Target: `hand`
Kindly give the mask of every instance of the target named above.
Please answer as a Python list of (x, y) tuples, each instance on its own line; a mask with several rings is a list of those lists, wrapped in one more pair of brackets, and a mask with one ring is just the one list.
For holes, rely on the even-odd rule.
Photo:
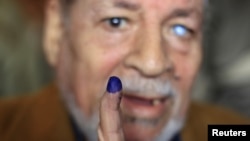
[(116, 77), (111, 77), (109, 80), (107, 88), (107, 90), (104, 94), (101, 100), (100, 109), (100, 121), (98, 131), (98, 135), (99, 141), (124, 141), (124, 137), (122, 127), (121, 125), (120, 112), (121, 93), (122, 85), (120, 79)]

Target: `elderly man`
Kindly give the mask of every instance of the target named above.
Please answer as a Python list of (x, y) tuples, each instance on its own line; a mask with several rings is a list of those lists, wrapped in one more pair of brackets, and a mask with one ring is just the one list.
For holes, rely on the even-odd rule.
[(202, 49), (201, 45), (204, 16), (203, 12), (206, 2), (202, 0), (49, 0), (46, 7), (46, 19), (44, 37), (44, 50), (50, 65), (54, 68), (56, 79), (55, 84), (44, 89), (32, 97), (0, 102), (0, 141), (12, 141), (19, 140), (32, 141), (36, 140), (57, 141), (86, 140), (93, 141), (97, 140), (104, 141), (180, 141), (202, 141), (207, 140), (207, 125), (218, 123), (248, 123), (245, 119), (225, 110), (190, 102), (190, 95), (193, 82), (200, 66), (202, 55)]

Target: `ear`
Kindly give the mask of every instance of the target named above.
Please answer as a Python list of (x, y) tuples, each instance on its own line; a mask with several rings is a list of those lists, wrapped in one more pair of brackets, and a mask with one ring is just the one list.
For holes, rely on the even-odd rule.
[(54, 67), (57, 65), (57, 61), (59, 56), (60, 47), (61, 47), (60, 43), (62, 40), (62, 35), (63, 31), (62, 22), (61, 9), (60, 5), (59, 0), (48, 0), (45, 9), (45, 17), (44, 36), (44, 42), (43, 40), (44, 46), (44, 50), (47, 60), (52, 67)]

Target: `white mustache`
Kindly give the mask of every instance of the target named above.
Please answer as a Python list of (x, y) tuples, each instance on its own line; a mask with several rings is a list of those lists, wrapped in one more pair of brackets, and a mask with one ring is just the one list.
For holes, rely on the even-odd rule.
[(123, 87), (123, 91), (126, 93), (131, 93), (143, 96), (173, 96), (177, 93), (176, 92), (171, 83), (172, 82), (166, 81), (161, 81), (157, 79), (148, 79), (137, 77), (130, 78), (126, 77), (123, 78), (121, 77)]

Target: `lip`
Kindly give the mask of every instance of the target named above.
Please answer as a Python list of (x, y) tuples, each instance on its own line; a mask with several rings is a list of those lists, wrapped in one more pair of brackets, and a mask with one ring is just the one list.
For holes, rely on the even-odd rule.
[(139, 96), (135, 94), (131, 94), (123, 93), (121, 104), (121, 110), (128, 115), (134, 116), (135, 117), (142, 118), (153, 119), (161, 117), (167, 111), (170, 106), (169, 105), (171, 100), (171, 96), (167, 96), (149, 97), (145, 97)]

